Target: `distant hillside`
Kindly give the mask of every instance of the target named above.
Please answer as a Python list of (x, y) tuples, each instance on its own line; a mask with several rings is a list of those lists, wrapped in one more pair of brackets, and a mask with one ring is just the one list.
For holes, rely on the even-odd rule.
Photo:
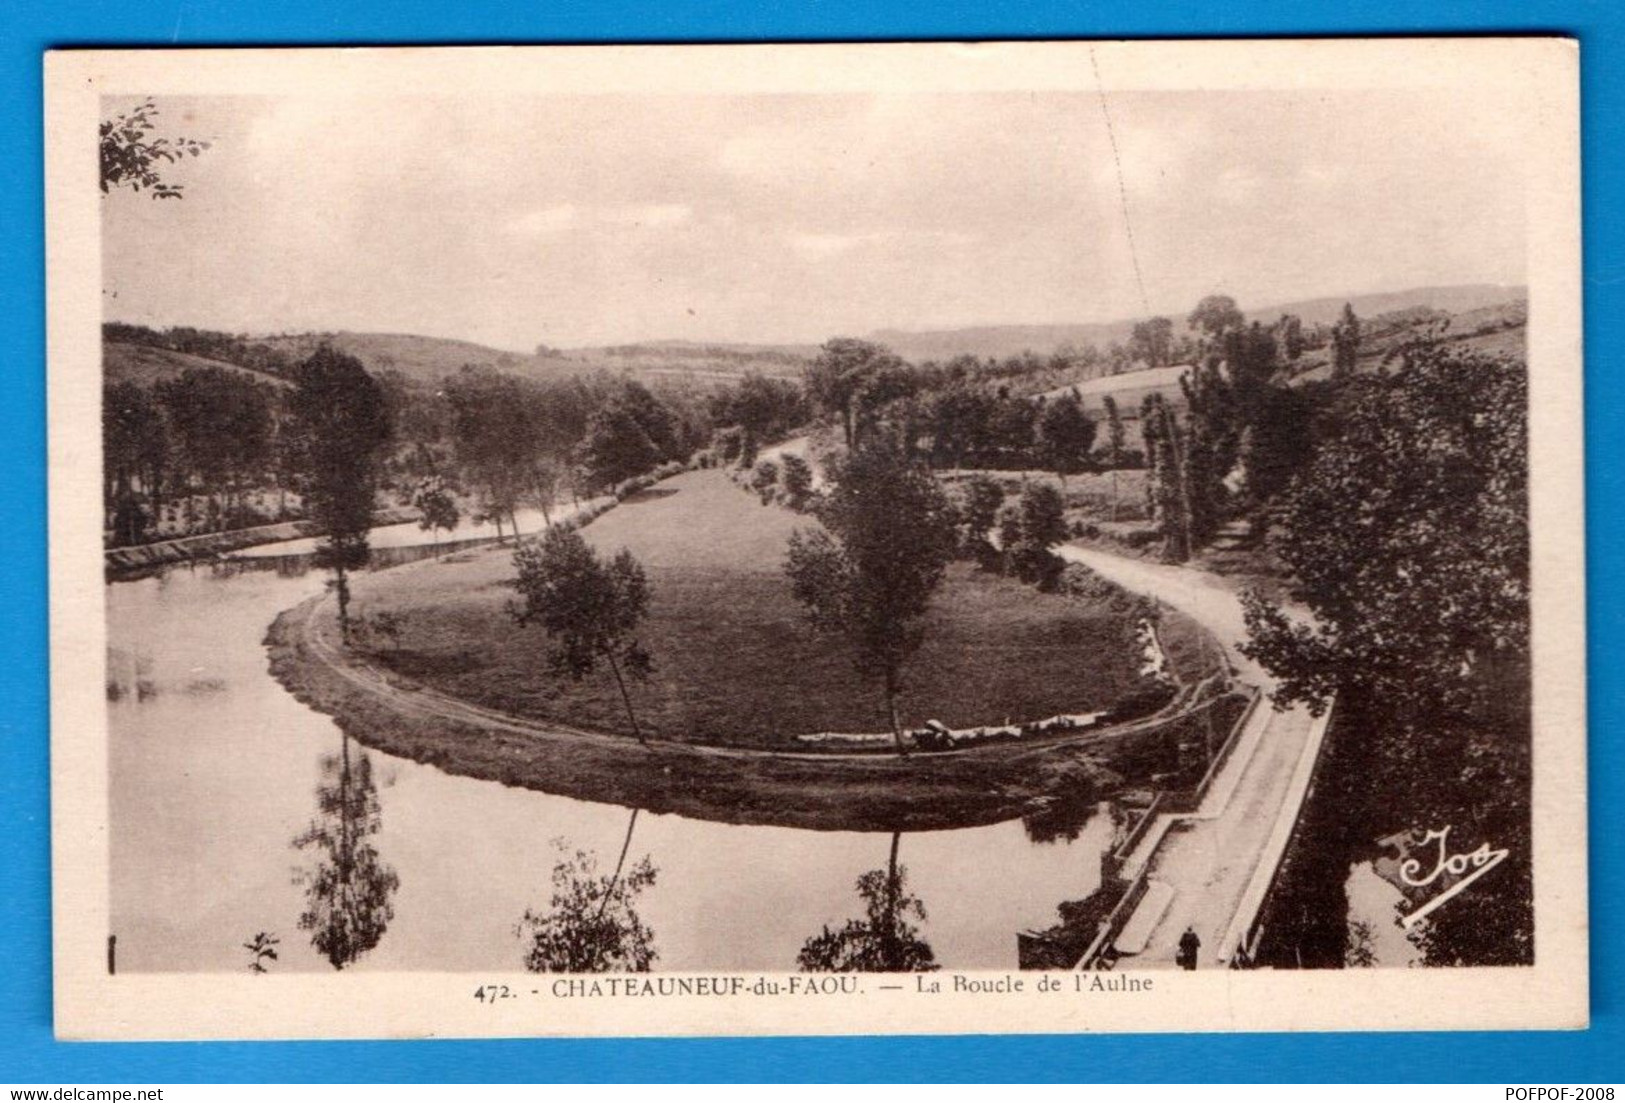
[[(1006, 325), (930, 331), (878, 330), (870, 336), (910, 361), (945, 360), (961, 354), (1003, 358), (1029, 351), (1047, 355), (1066, 345), (1106, 347), (1128, 341), (1135, 319), (1110, 322), (1049, 325)], [(1421, 307), (1457, 314), (1526, 298), (1526, 288), (1482, 284), (1420, 288), (1402, 291), (1302, 300), (1250, 310), (1247, 317), (1269, 323), (1288, 313), (1298, 315), (1307, 326), (1334, 322), (1346, 301), (1362, 317)], [(1176, 327), (1183, 329), (1184, 317), (1175, 317)]]
[(113, 342), (103, 344), (103, 376), (105, 383), (111, 385), (127, 381), (146, 387), (178, 376), (189, 368), (213, 368), (244, 376), (276, 387), (288, 387), (289, 383), (277, 376), (217, 360), (161, 348)]
[(686, 377), (701, 381), (725, 382), (751, 371), (772, 375), (796, 375), (816, 349), (791, 346), (704, 344), (681, 342), (648, 342), (617, 346), (541, 350), (536, 354), (521, 354), (459, 340), (403, 334), (340, 332), (260, 336), (258, 341), (300, 360), (324, 341), (357, 358), (371, 371), (395, 370), (420, 383), (433, 383), (470, 365), (488, 366), (532, 378), (563, 375), (589, 370), (608, 370), (649, 377)]
[(371, 371), (395, 370), (418, 382), (431, 383), (458, 371), (466, 364), (494, 366), (518, 372), (533, 371), (534, 358), (465, 341), (403, 334), (339, 332), (307, 333), (256, 337), (258, 341), (299, 360), (308, 356), (323, 342), (359, 359)]

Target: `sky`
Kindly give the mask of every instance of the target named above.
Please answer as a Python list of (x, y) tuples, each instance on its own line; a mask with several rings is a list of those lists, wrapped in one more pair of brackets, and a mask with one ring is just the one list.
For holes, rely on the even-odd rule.
[[(164, 171), (186, 194), (177, 202), (119, 190), (102, 198), (105, 317), (115, 320), (255, 333), (350, 329), (461, 338), (516, 351), (661, 339), (804, 343), (877, 330), (1105, 321), (1157, 313), (1181, 317), (1206, 293), (1228, 293), (1249, 309), (1301, 299), (1440, 284), (1524, 282), (1523, 175), (1493, 106), (1450, 93), (1114, 92), (1104, 105), (1094, 92), (764, 96), (559, 96), (516, 98), (159, 97), (160, 132), (210, 141), (205, 154)], [(104, 116), (134, 101), (106, 100)]]

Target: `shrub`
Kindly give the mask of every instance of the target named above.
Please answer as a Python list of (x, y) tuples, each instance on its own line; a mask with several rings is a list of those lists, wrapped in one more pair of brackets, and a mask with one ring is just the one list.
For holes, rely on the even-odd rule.
[(1115, 586), (1081, 563), (1067, 563), (1059, 574), (1057, 589), (1068, 595), (1091, 601), (1114, 598), (1119, 592)]
[(810, 464), (801, 456), (788, 453), (781, 456), (782, 474), (780, 480), (783, 490), (785, 504), (790, 508), (797, 511), (804, 510), (812, 493), (813, 483), (813, 476)]
[(750, 481), (750, 487), (761, 499), (763, 505), (767, 505), (772, 501), (779, 477), (779, 465), (772, 460), (763, 458), (753, 469)]
[(657, 480), (653, 473), (647, 473), (626, 479), (614, 487), (613, 494), (616, 500), (620, 501), (651, 487)]
[(713, 450), (719, 464), (731, 463), (739, 459), (744, 449), (745, 435), (743, 429), (737, 426), (718, 430), (713, 437)]

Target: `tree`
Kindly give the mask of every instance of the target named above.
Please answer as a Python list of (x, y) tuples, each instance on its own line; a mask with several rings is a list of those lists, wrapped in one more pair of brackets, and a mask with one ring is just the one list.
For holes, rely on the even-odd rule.
[(618, 403), (614, 403), (594, 414), (589, 423), (586, 437), (582, 445), (582, 461), (592, 487), (601, 491), (612, 487), (618, 483), (649, 471), (660, 462), (661, 451), (630, 408)]
[(153, 199), (183, 197), (184, 185), (163, 179), (159, 171), (159, 163), (172, 164), (187, 156), (197, 157), (210, 143), (185, 137), (165, 138), (152, 136), (160, 109), (149, 98), (132, 110), (101, 121), (99, 125), (100, 160), (100, 189), (104, 194), (118, 188), (128, 188), (136, 192), (146, 190)]
[(974, 556), (987, 547), (988, 535), (997, 523), (1000, 509), (1004, 500), (1004, 491), (996, 479), (984, 473), (979, 473), (962, 482), (958, 517), (961, 527), (960, 547)]
[(1027, 467), (1032, 456), (1040, 408), (1036, 403), (1009, 394), (1007, 389), (1001, 387), (1001, 392), (993, 406), (988, 428), (988, 444), (992, 459), (997, 463), (1023, 468)]
[(860, 396), (873, 377), (900, 368), (903, 362), (888, 349), (874, 343), (853, 338), (837, 337), (825, 342), (818, 355), (805, 372), (806, 393), (822, 411), (839, 419), (847, 446), (856, 448), (861, 434), (859, 422)]
[(307, 904), (297, 923), (301, 930), (311, 931), (312, 945), (338, 970), (353, 962), (378, 944), (393, 917), (392, 896), (399, 886), (399, 875), (382, 860), (371, 839), (381, 828), (381, 809), (368, 755), (362, 754), (352, 763), (348, 734), (341, 734), (341, 754), (322, 759), (323, 780), (317, 788), (317, 818), (292, 843), (296, 849), (316, 848), (320, 856), (315, 869), (303, 875)]
[(609, 665), (619, 689), (634, 737), (644, 743), (625, 678), (647, 679), (653, 669), (651, 658), (634, 634), (648, 613), (650, 594), (644, 569), (625, 548), (609, 561), (602, 560), (577, 531), (553, 527), (538, 541), (523, 542), (513, 554), (518, 576), (514, 583), (524, 602), (510, 610), (521, 626), (540, 622), (552, 644), (548, 659), (554, 672), (580, 680), (595, 670), (600, 659)]
[(1152, 520), (1162, 537), (1165, 557), (1175, 562), (1187, 560), (1194, 551), (1189, 490), (1186, 475), (1184, 437), (1173, 409), (1160, 394), (1151, 393), (1142, 401), (1141, 424), (1146, 451), (1147, 473), (1146, 489), (1148, 510)]
[(915, 923), (927, 920), (923, 903), (906, 889), (906, 867), (897, 864), (900, 833), (893, 832), (887, 868), (864, 872), (858, 879), (856, 889), (866, 908), (863, 919), (850, 919), (838, 931), (825, 926), (820, 934), (807, 940), (797, 957), (798, 967), (805, 972), (926, 972), (938, 969), (931, 946), (921, 938)]
[(170, 451), (163, 410), (154, 400), (149, 391), (130, 381), (123, 381), (103, 389), (102, 413), (104, 489), (104, 506), (114, 516), (113, 537), (114, 546), (135, 544), (145, 537), (149, 519), (138, 503), (137, 486), (145, 493), (155, 520), (162, 507), (162, 482)]
[(1331, 330), (1332, 362), (1332, 377), (1336, 379), (1346, 378), (1354, 373), (1357, 361), (1360, 342), (1360, 322), (1349, 303), (1345, 303), (1340, 317)]
[(933, 477), (882, 442), (850, 452), (829, 471), (833, 487), (817, 513), (824, 528), (798, 530), (790, 539), (786, 569), (795, 597), (805, 606), (815, 629), (845, 636), (854, 649), (854, 665), (860, 674), (880, 679), (898, 753), (907, 754), (897, 703), (903, 666), (924, 639), (922, 619), (956, 546), (953, 510)]
[(187, 368), (180, 376), (160, 382), (154, 392), (163, 410), (163, 423), (172, 436), (188, 473), (200, 481), (217, 515), (213, 522), (220, 528), (232, 527), (242, 482), (263, 471), (270, 455), (273, 424), (268, 387), (230, 371), (214, 368)]
[(976, 385), (961, 382), (952, 384), (929, 398), (927, 410), (927, 418), (932, 438), (932, 460), (939, 466), (963, 467), (967, 457), (979, 456), (989, 451), (995, 399)]
[(369, 559), (368, 534), (372, 523), (380, 456), (392, 434), (383, 392), (357, 359), (324, 344), (296, 368), (297, 384), (290, 398), (304, 497), (309, 515), (324, 536), (315, 553), (316, 566), (334, 571), (342, 636), (349, 639), (349, 592), (347, 572), (363, 568)]
[(1338, 436), (1322, 445), (1286, 496), (1278, 552), (1297, 579), (1290, 595), (1314, 615), (1313, 625), (1291, 619), (1280, 607), (1252, 594), (1245, 604), (1251, 640), (1243, 649), (1281, 679), (1276, 700), (1322, 706), (1332, 693), (1348, 688), (1418, 712), (1443, 709), (1464, 715), (1518, 705), (1503, 673), (1527, 663), (1529, 598), (1526, 377), (1523, 365), (1441, 347), (1408, 353), (1401, 371), (1390, 377), (1363, 377), (1350, 382), (1353, 398)]
[(1064, 502), (1056, 487), (1034, 483), (1026, 488), (1015, 507), (1007, 512), (1001, 522), (1001, 540), (1008, 559), (1022, 578), (1049, 586), (1058, 575), (1062, 565), (1050, 549), (1066, 541), (1069, 535), (1064, 515)]
[(1086, 468), (1096, 433), (1096, 423), (1088, 416), (1076, 394), (1070, 392), (1046, 403), (1039, 417), (1038, 436), (1040, 449), (1051, 470), (1055, 471), (1064, 484), (1067, 475), (1078, 473)]
[(1109, 394), (1104, 397), (1103, 402), (1107, 418), (1107, 460), (1111, 470), (1112, 482), (1112, 511), (1111, 518), (1114, 523), (1118, 519), (1119, 503), (1119, 490), (1118, 471), (1124, 461), (1125, 441), (1125, 429), (1115, 398)]
[[(590, 973), (612, 972), (648, 972), (657, 957), (652, 933), (635, 910), (636, 898), (656, 881), (657, 871), (646, 856), (622, 876), (620, 864), (613, 875), (600, 875), (594, 855), (580, 850), (562, 857), (553, 867), (550, 909), (544, 912), (526, 910), (517, 933), (528, 939), (524, 967), (533, 972)], [(563, 839), (554, 843), (563, 852)], [(631, 844), (631, 826), (625, 843)]]
[(771, 442), (783, 436), (807, 420), (808, 412), (805, 391), (793, 380), (771, 378), (751, 371), (733, 388), (719, 392), (711, 401), (712, 422), (718, 427), (737, 426), (759, 445)]
[(784, 452), (779, 457), (782, 470), (780, 482), (786, 497), (786, 503), (790, 508), (799, 512), (805, 510), (812, 496), (814, 483), (812, 468), (806, 459), (796, 453)]
[(438, 531), (443, 530), (450, 532), (459, 524), (461, 517), (456, 501), (441, 478), (437, 476), (429, 476), (420, 481), (413, 494), (412, 503), (421, 513), (419, 524), (420, 530), (431, 531), (433, 542), (438, 545)]
[(1187, 324), (1210, 338), (1217, 339), (1229, 330), (1241, 327), (1246, 321), (1234, 298), (1226, 295), (1210, 295), (1201, 300), (1188, 317)]
[(1150, 367), (1166, 366), (1172, 362), (1173, 340), (1173, 321), (1166, 317), (1156, 317), (1133, 325), (1130, 347), (1132, 354), (1143, 360)]
[(1295, 363), (1301, 356), (1306, 347), (1306, 343), (1301, 318), (1292, 314), (1284, 314), (1276, 325), (1283, 354), (1289, 363)]
[(540, 506), (546, 519), (553, 503), (569, 441), (565, 430), (547, 415), (548, 400), (539, 388), (527, 381), (497, 371), (469, 366), (446, 382), (443, 393), (451, 409), (451, 431), (459, 468), (479, 496), (483, 515), (496, 523), (500, 537), (503, 518), (507, 518), (518, 538), (517, 508), (527, 502)]

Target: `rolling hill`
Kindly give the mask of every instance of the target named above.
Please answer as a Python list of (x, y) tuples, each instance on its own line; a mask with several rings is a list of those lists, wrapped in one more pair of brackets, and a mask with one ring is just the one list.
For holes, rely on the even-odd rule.
[(488, 366), (530, 378), (566, 375), (588, 370), (609, 370), (656, 378), (678, 376), (718, 382), (731, 381), (750, 371), (771, 375), (795, 375), (817, 349), (791, 346), (704, 344), (681, 342), (647, 342), (617, 346), (545, 350), (536, 354), (518, 353), (460, 340), (406, 334), (342, 332), (291, 334), (253, 338), (297, 359), (307, 356), (323, 341), (359, 359), (371, 371), (394, 370), (419, 383), (434, 383), (468, 365)]
[[(944, 360), (963, 354), (985, 357), (1013, 357), (1029, 350), (1046, 355), (1066, 345), (1107, 347), (1114, 342), (1127, 342), (1136, 319), (1109, 322), (1043, 325), (1000, 325), (942, 330), (878, 330), (869, 337), (909, 360)], [(1456, 314), (1483, 309), (1526, 298), (1526, 288), (1496, 285), (1474, 284), (1301, 300), (1248, 311), (1248, 318), (1270, 323), (1284, 314), (1297, 314), (1307, 326), (1334, 322), (1347, 301), (1361, 318), (1406, 309), (1424, 307)], [(1183, 318), (1175, 318), (1176, 326), (1183, 329)]]
[(105, 384), (112, 385), (127, 381), (146, 387), (179, 376), (189, 368), (213, 368), (248, 377), (258, 382), (281, 388), (290, 386), (289, 382), (277, 376), (222, 361), (161, 348), (107, 341), (103, 346), (103, 376)]

